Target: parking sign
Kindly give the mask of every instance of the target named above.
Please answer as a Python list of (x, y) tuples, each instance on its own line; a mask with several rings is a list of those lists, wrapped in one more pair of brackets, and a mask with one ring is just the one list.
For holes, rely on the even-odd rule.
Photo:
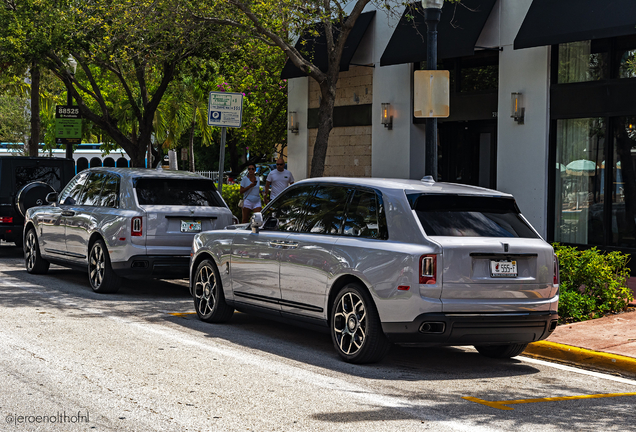
[(210, 92), (209, 96), (208, 115), (208, 125), (222, 127), (232, 127), (237, 128), (242, 126), (242, 109), (243, 95), (240, 93), (216, 92)]

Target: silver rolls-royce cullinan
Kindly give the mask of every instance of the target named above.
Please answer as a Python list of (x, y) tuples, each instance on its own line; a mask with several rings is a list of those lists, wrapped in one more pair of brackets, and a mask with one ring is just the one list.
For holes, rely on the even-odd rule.
[(230, 229), (203, 232), (194, 236), (190, 273), (190, 285), (198, 318), (208, 322), (222, 322), (231, 319), (234, 309), (329, 328), (335, 349), (346, 362), (363, 363), (378, 361), (385, 355), (392, 343), (416, 346), (453, 345), (473, 345), (482, 355), (501, 358), (517, 356), (529, 343), (547, 338), (556, 327), (558, 298), (558, 264), (552, 248), (522, 216), (512, 195), (483, 188), (423, 180), (331, 178), (301, 180), (288, 188), (261, 212), (254, 214), (249, 224)]

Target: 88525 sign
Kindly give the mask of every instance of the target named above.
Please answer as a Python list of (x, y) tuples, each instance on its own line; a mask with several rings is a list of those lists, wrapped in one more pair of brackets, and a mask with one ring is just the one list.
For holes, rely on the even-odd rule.
[(82, 128), (82, 121), (79, 109), (77, 106), (64, 106), (58, 105), (56, 108), (56, 144), (78, 144), (81, 142)]

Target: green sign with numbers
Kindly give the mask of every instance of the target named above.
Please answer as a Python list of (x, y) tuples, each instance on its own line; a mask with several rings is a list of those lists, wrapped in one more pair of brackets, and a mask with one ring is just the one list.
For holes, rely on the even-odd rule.
[(79, 107), (75, 106), (56, 106), (56, 144), (77, 144), (81, 143), (82, 129), (82, 119), (79, 111)]

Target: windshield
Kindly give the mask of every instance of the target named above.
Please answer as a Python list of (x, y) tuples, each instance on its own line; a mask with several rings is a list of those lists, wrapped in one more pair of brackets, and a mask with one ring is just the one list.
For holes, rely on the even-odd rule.
[(138, 178), (134, 180), (134, 184), (139, 204), (142, 205), (165, 205), (225, 207), (218, 196), (213, 180), (204, 179), (184, 179), (162, 178)]
[(416, 213), (426, 234), (430, 236), (500, 237), (539, 238), (535, 232), (522, 217), (513, 198), (475, 196), (411, 194), (407, 195), (412, 208)]

